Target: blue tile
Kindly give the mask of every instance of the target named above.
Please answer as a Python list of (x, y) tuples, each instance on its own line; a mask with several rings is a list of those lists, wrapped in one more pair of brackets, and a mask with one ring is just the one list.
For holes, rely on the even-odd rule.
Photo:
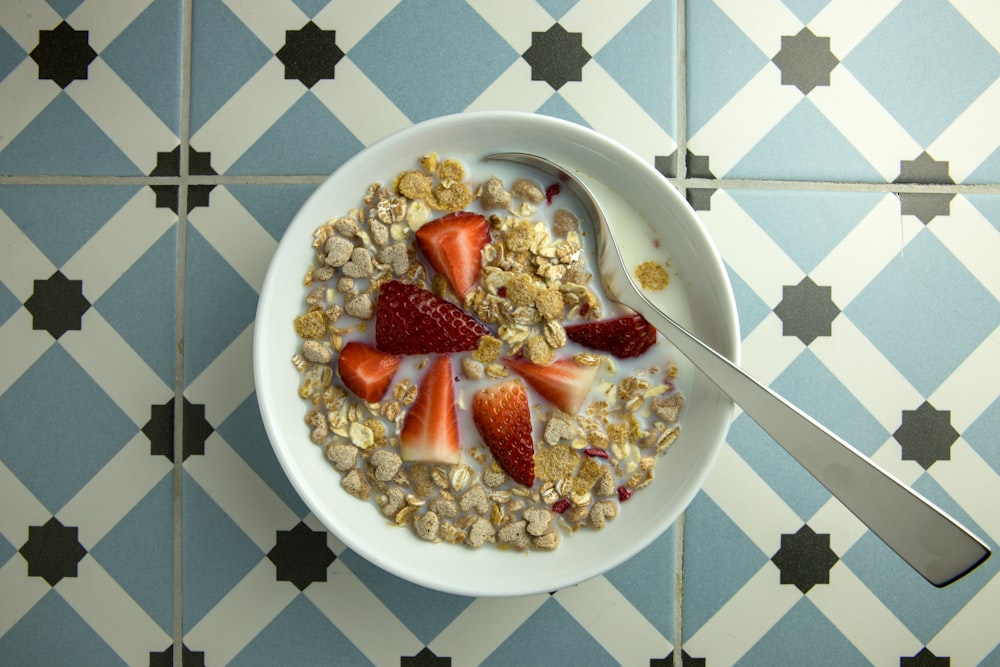
[(328, 0), (293, 0), (296, 6), (305, 14), (310, 18), (314, 17), (328, 4)]
[(69, 16), (82, 4), (84, 0), (45, 0), (52, 8), (58, 12), (61, 17), (65, 18)]
[(882, 177), (857, 149), (815, 106), (809, 99), (804, 98), (723, 176), (735, 178), (854, 181), (882, 181)]
[[(1000, 233), (1000, 196), (992, 195), (984, 195), (968, 194), (963, 195), (992, 225)], [(1000, 153), (1000, 148), (997, 152)]]
[(839, 667), (846, 665), (866, 665), (870, 662), (807, 597), (803, 597), (735, 664), (740, 666), (761, 665), (801, 665)]
[(769, 62), (769, 58), (752, 42), (712, 0), (688, 0), (685, 4), (686, 21), (687, 113), (688, 135), (693, 136), (741, 89)]
[(975, 184), (1000, 182), (1000, 148), (997, 148), (993, 153), (980, 164), (963, 182)]
[(129, 511), (127, 515), (90, 550), (91, 555), (125, 590), (168, 635), (172, 633), (173, 547), (173, 476), (168, 472), (154, 488)]
[(254, 319), (258, 295), (200, 233), (190, 224), (187, 229), (185, 300), (185, 321), (184, 376), (186, 385), (197, 377)]
[[(56, 590), (50, 590), (44, 597), (0, 638), (0, 665), (96, 665), (109, 666), (126, 664), (98, 634), (65, 601)], [(149, 647), (153, 650), (160, 647)]]
[(252, 392), (237, 409), (233, 411), (216, 430), (226, 441), (253, 469), (272, 489), (299, 518), (305, 517), (309, 512), (308, 508), (300, 498), (284, 473), (272, 449), (262, 422), (258, 406), (256, 393)]
[(930, 230), (923, 229), (902, 251), (844, 310), (845, 314), (925, 397), (930, 395), (1000, 323), (1000, 304), (941, 243)]
[(619, 664), (553, 597), (546, 601), (481, 664), (489, 667), (505, 665), (552, 665), (585, 664), (591, 666)]
[(556, 20), (560, 19), (571, 9), (577, 4), (578, 0), (538, 0), (538, 5), (544, 9)]
[(731, 282), (736, 302), (739, 321), (740, 333), (744, 339), (773, 311), (757, 294), (732, 268), (727, 265), (727, 272)]
[[(176, 135), (180, 130), (181, 72), (181, 24), (182, 6), (180, 0), (154, 0), (111, 44), (102, 51), (101, 56), (122, 79)], [(169, 151), (173, 146), (163, 146), (160, 150)]]
[(599, 51), (594, 56), (594, 60), (602, 66), (663, 130), (673, 137), (677, 136), (676, 69), (677, 54), (676, 31), (677, 8), (674, 0), (653, 0), (641, 11)]
[(779, 194), (772, 191), (731, 189), (727, 192), (807, 275), (871, 212), (871, 210), (886, 196), (880, 193), (853, 193), (806, 191), (784, 191)]
[(21, 303), (1, 281), (0, 284), (0, 327), (5, 322), (16, 312), (20, 309)]
[(0, 81), (3, 81), (27, 57), (27, 53), (21, 47), (1, 26), (0, 29)]
[(961, 437), (1000, 475), (1000, 449), (997, 445), (997, 435), (1000, 431), (1000, 398), (997, 398), (964, 432)]
[(225, 5), (221, 0), (200, 0), (192, 5), (192, 60), (190, 130), (193, 135), (274, 55)]
[(573, 122), (589, 128), (590, 126), (574, 107), (568, 103), (560, 93), (554, 92), (536, 111), (537, 113)]
[[(413, 122), (464, 110), (520, 56), (470, 6), (457, 0), (413, 0), (398, 5), (355, 46), (349, 51), (348, 56), (395, 104)], [(475, 66), (470, 66), (469, 57), (474, 54)]]
[(322, 666), (333, 664), (353, 665), (371, 665), (371, 661), (325, 616), (304, 595), (297, 595), (290, 604), (252, 639), (228, 665), (232, 667), (267, 667), (275, 665)]
[(790, 9), (803, 24), (808, 24), (823, 9), (830, 4), (831, 0), (783, 0), (783, 4)]
[(0, 207), (21, 230), (56, 267), (61, 267), (103, 227), (139, 190), (139, 186), (41, 185), (13, 185), (0, 188)]
[(343, 552), (339, 558), (397, 617), (408, 629), (427, 645), (458, 616), (475, 599), (431, 590), (403, 580), (373, 565), (349, 549)]
[(175, 373), (175, 320), (177, 229), (173, 225), (95, 302), (94, 307), (146, 362), (167, 386), (173, 386)]
[(879, 101), (922, 147), (928, 147), (1000, 74), (1000, 55), (950, 4), (927, 0), (904, 0), (848, 54), (841, 59), (843, 64)]
[(186, 471), (183, 480), (183, 592), (183, 612), (185, 632), (192, 628), (253, 568), (262, 560), (264, 554), (211, 498)]
[(768, 562), (770, 555), (762, 552), (730, 518), (703, 492), (699, 492), (685, 513), (684, 544), (684, 571), (683, 636), (692, 636), (752, 577)]
[(3, 535), (0, 535), (0, 569), (17, 553), (17, 548), (7, 541)]
[(330, 174), (344, 162), (362, 149), (363, 145), (310, 91), (306, 93), (268, 129), (227, 171), (233, 174)]
[[(53, 515), (71, 498), (140, 430), (60, 345), (55, 342), (0, 398), (0, 421), (4, 426), (0, 431), (0, 458)], [(59, 418), (41, 418), (49, 408)]]
[(0, 152), (0, 174), (91, 175), (142, 175), (138, 168), (63, 90)]
[(606, 579), (658, 630), (673, 643), (674, 601), (674, 576), (676, 561), (676, 530), (671, 528), (655, 540), (651, 545), (629, 560), (605, 574)]
[(228, 191), (239, 201), (262, 227), (276, 240), (280, 239), (296, 213), (315, 190), (316, 186), (311, 184), (299, 185), (234, 185), (225, 186)]
[[(964, 578), (944, 588), (936, 588), (927, 582), (870, 532), (866, 533), (841, 557), (843, 564), (848, 566), (861, 580), (923, 644), (929, 643), (954, 616), (995, 577), (1000, 568), (1000, 561), (994, 556)], [(984, 539), (995, 554), (998, 546), (947, 494), (934, 480), (930, 474), (924, 474), (911, 486)]]

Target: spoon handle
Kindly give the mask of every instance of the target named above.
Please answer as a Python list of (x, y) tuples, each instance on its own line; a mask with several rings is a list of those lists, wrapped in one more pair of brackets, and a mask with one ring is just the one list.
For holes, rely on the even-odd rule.
[(892, 549), (932, 584), (942, 587), (962, 577), (987, 559), (991, 552), (979, 539), (942, 510), (904, 484), (860, 452), (691, 334), (643, 297), (640, 311), (669, 341), (766, 431), (823, 485)]

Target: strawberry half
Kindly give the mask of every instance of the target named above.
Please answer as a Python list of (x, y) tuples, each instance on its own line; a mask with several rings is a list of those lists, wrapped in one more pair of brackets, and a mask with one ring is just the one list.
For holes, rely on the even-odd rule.
[(606, 352), (620, 358), (638, 357), (656, 343), (656, 330), (639, 313), (614, 319), (570, 325), (564, 328), (568, 338), (586, 347)]
[(434, 358), (424, 372), (419, 382), (417, 398), (405, 415), (400, 434), (400, 452), (403, 459), (409, 461), (450, 464), (457, 463), (460, 458), (460, 446), (457, 414), (455, 404), (450, 357), (442, 355)]
[(473, 396), (472, 411), (473, 421), (483, 440), (502, 469), (517, 483), (529, 487), (534, 484), (534, 449), (530, 411), (527, 397), (523, 384), (518, 380), (511, 380), (477, 391)]
[(566, 413), (573, 415), (579, 412), (597, 375), (598, 367), (582, 365), (571, 357), (557, 359), (545, 366), (535, 364), (523, 358), (505, 358), (506, 364), (544, 398)]
[(475, 350), (478, 346), (479, 339), (489, 331), (486, 327), (453, 304), (440, 298), (424, 289), (397, 281), (391, 281), (381, 285), (376, 307), (375, 348), (393, 354), (414, 354), (443, 353)]
[(445, 277), (455, 292), (463, 297), (478, 280), (481, 272), (481, 251), (491, 240), (489, 225), (484, 216), (475, 213), (459, 211), (429, 222), (419, 228), (415, 235), (418, 247), (434, 269)]
[(382, 352), (364, 343), (353, 341), (346, 344), (339, 354), (337, 370), (345, 387), (362, 399), (368, 402), (377, 402), (384, 396), (400, 363), (400, 357)]

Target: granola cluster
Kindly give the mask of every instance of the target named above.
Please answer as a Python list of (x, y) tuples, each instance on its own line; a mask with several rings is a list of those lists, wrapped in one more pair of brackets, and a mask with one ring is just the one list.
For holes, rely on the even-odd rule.
[[(305, 309), (293, 324), (302, 342), (292, 361), (301, 374), (299, 394), (308, 404), (305, 420), (312, 441), (322, 448), (348, 494), (375, 502), (382, 516), (395, 525), (409, 527), (419, 539), (478, 547), (491, 543), (513, 549), (557, 549), (564, 534), (585, 527), (600, 529), (617, 516), (622, 502), (652, 482), (658, 459), (677, 438), (684, 397), (674, 386), (675, 369), (661, 354), (651, 353), (643, 363), (627, 363), (568, 343), (564, 324), (601, 318), (605, 312), (587, 264), (579, 221), (569, 210), (546, 207), (543, 186), (527, 178), (515, 179), (509, 186), (494, 176), (472, 185), (461, 162), (430, 155), (386, 185), (371, 184), (357, 208), (316, 228), (313, 241), (314, 259), (305, 276)], [(398, 375), (381, 402), (365, 403), (343, 387), (332, 365), (348, 340), (371, 338), (379, 286), (392, 279), (422, 287), (460, 306), (490, 328), (475, 350), (456, 355), (463, 378), (472, 386), (510, 375), (503, 358), (518, 354), (541, 366), (550, 363), (559, 350), (600, 371), (591, 397), (579, 414), (567, 414), (539, 399), (531, 405), (535, 427), (535, 483), (530, 489), (513, 482), (481, 443), (468, 440), (475, 433), (464, 433), (464, 459), (453, 465), (406, 462), (401, 458), (399, 432), (408, 407), (417, 400), (418, 385), (412, 376)], [(461, 299), (439, 275), (430, 276), (416, 250), (413, 233), (439, 212), (462, 210), (477, 205), (488, 217), (492, 241), (483, 249), (481, 281)], [(429, 355), (413, 361), (414, 373), (428, 365)], [(466, 397), (460, 392), (457, 402), (464, 410)]]

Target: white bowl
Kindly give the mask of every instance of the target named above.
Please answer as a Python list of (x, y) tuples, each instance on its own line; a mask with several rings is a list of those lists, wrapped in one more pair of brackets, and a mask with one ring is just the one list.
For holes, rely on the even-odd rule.
[[(631, 498), (616, 518), (600, 531), (582, 530), (565, 537), (556, 551), (519, 553), (487, 546), (476, 551), (459, 545), (424, 543), (409, 530), (388, 526), (372, 502), (367, 505), (346, 493), (320, 448), (311, 443), (303, 420), (306, 406), (296, 393), (300, 377), (289, 360), (301, 345), (291, 324), (303, 307), (302, 277), (311, 260), (311, 234), (319, 224), (356, 206), (370, 182), (386, 182), (399, 172), (415, 167), (416, 158), (435, 150), (442, 157), (462, 156), (473, 159), (492, 152), (521, 151), (537, 153), (580, 173), (606, 206), (615, 192), (632, 205), (634, 211), (609, 210), (612, 221), (637, 232), (654, 233), (662, 241), (655, 257), (669, 260), (674, 280), (662, 294), (666, 305), (685, 326), (731, 359), (739, 360), (739, 334), (735, 303), (725, 267), (708, 233), (680, 193), (647, 162), (618, 143), (580, 125), (541, 115), (513, 112), (476, 112), (436, 118), (397, 132), (355, 155), (318, 187), (289, 225), (269, 266), (260, 297), (255, 324), (254, 365), (256, 389), (264, 425), (281, 466), (302, 499), (321, 522), (351, 549), (381, 568), (411, 582), (437, 590), (469, 596), (516, 596), (558, 590), (604, 573), (638, 553), (670, 527), (700, 489), (726, 436), (732, 415), (732, 402), (681, 359), (679, 383), (687, 398), (680, 437), (658, 465), (654, 482)], [(469, 165), (471, 173), (490, 171), (489, 166)], [(625, 237), (639, 239), (643, 234), (627, 233)]]

